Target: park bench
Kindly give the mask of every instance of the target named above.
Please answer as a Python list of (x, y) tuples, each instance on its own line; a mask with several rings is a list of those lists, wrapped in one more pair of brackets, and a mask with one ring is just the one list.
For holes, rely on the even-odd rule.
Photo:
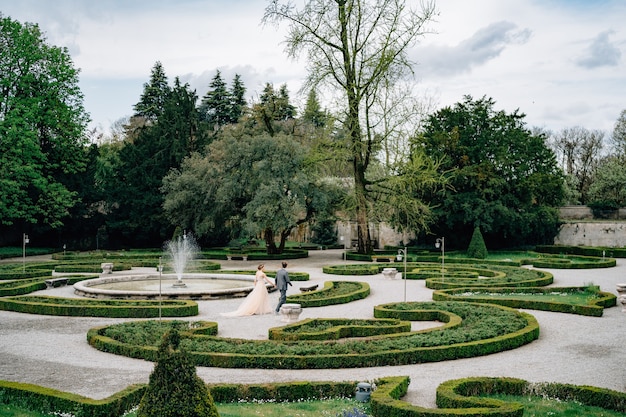
[(316, 285), (313, 285), (305, 287), (300, 287), (300, 291), (303, 292), (308, 292), (316, 290), (318, 288), (318, 284), (314, 284)]
[(242, 259), (243, 261), (247, 261), (248, 259), (248, 254), (227, 254), (226, 256), (228, 261), (235, 259)]
[(386, 260), (389, 262), (394, 262), (396, 257), (396, 255), (372, 255), (371, 257), (372, 261), (377, 262), (380, 260)]
[(47, 288), (52, 288), (67, 285), (68, 281), (68, 278), (51, 278), (53, 279), (49, 279), (45, 280), (45, 285), (46, 283)]

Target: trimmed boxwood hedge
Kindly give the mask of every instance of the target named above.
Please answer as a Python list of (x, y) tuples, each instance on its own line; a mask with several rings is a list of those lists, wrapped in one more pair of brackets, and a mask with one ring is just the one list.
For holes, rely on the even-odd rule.
[[(447, 323), (443, 328), (431, 329), (401, 334), (375, 336), (365, 340), (282, 342), (270, 340), (227, 339), (216, 337), (195, 337), (192, 330), (186, 333), (181, 343), (190, 353), (199, 366), (245, 368), (290, 369), (320, 369), (399, 365), (447, 360), (479, 356), (516, 348), (537, 339), (539, 335), (539, 326), (534, 316), (502, 306), (459, 302), (441, 303), (424, 303), (412, 302), (391, 304), (375, 307), (375, 317), (405, 320), (433, 320), (434, 316)], [(144, 326), (151, 326), (150, 322), (142, 321), (92, 329), (87, 334), (88, 343), (97, 349), (130, 357), (154, 360), (158, 338), (167, 328), (149, 333), (140, 329)], [(144, 337), (137, 343), (128, 339), (138, 332), (143, 335), (150, 334), (151, 342), (147, 343)], [(137, 327), (138, 331), (132, 331), (131, 327)]]
[(601, 258), (605, 256), (613, 258), (626, 258), (626, 247), (619, 248), (607, 247), (572, 246), (568, 245), (539, 245), (535, 247), (535, 251), (543, 253), (557, 254), (576, 255), (599, 257)]
[(316, 307), (348, 303), (357, 300), (366, 298), (370, 293), (370, 288), (369, 283), (352, 281), (326, 281), (322, 289), (305, 293), (287, 296), (287, 302), (300, 304), (303, 307)]
[(76, 417), (108, 417), (121, 416), (139, 403), (147, 386), (143, 384), (132, 385), (121, 391), (105, 399), (96, 400), (78, 395), (30, 384), (4, 381), (0, 380), (0, 402), (42, 413), (61, 413), (70, 414)]
[[(70, 298), (64, 298), (44, 296), (20, 296), (0, 298), (0, 309), (10, 311), (33, 314), (62, 316), (128, 318), (152, 318), (159, 317), (159, 301), (131, 300), (117, 300)], [(184, 317), (198, 315), (198, 306), (196, 302), (189, 300), (162, 300), (160, 304), (161, 315), (165, 317)]]
[(626, 393), (602, 388), (555, 383), (531, 383), (520, 379), (496, 377), (475, 377), (446, 381), (437, 388), (436, 399), (437, 409), (432, 409), (416, 406), (400, 400), (407, 392), (410, 379), (406, 376), (380, 378), (376, 382), (376, 388), (371, 395), (371, 410), (374, 417), (523, 417), (525, 408), (520, 403), (482, 397), (479, 395), (494, 395), (498, 394), (520, 396), (533, 396), (553, 398), (564, 401), (574, 401), (582, 404), (620, 412), (626, 412)]
[[(522, 404), (477, 396), (491, 394), (544, 396), (565, 401), (575, 401), (585, 405), (626, 413), (626, 393), (596, 387), (554, 383), (531, 383), (520, 379), (510, 378), (476, 377), (446, 381), (437, 387), (436, 400), (437, 408), (426, 408), (413, 405), (401, 400), (407, 392), (410, 381), (409, 376), (382, 377), (374, 381), (375, 388), (370, 395), (371, 412), (373, 417), (522, 417), (524, 409)], [(35, 385), (0, 380), (0, 402), (42, 413), (70, 413), (77, 417), (117, 417), (136, 406), (141, 399), (148, 385), (142, 384), (132, 385), (108, 398), (97, 400)], [(207, 384), (214, 401), (222, 403), (264, 401), (292, 402), (306, 400), (321, 400), (331, 398), (349, 398), (355, 394), (356, 381), (332, 382), (297, 381), (284, 383), (252, 384)]]
[[(478, 288), (454, 288), (456, 289), (438, 290), (433, 293), (433, 300), (440, 301), (465, 301), (491, 303), (510, 307), (567, 313), (598, 317), (602, 316), (604, 308), (616, 306), (617, 301), (617, 297), (611, 293), (599, 291), (593, 291), (598, 296), (587, 305), (580, 305), (564, 302), (527, 299), (517, 299), (502, 297), (493, 297), (476, 295), (466, 296), (465, 293), (478, 291)], [(530, 287), (500, 288), (490, 287), (479, 290), (483, 292), (502, 294), (526, 293), (543, 294), (557, 292), (567, 293), (588, 291), (590, 287), (552, 287), (546, 288)]]
[(269, 329), (269, 340), (276, 340), (290, 341), (303, 340), (337, 340), (342, 338), (357, 337), (367, 337), (386, 334), (405, 333), (411, 331), (411, 322), (391, 319), (307, 319), (293, 324), (277, 328), (273, 328)]

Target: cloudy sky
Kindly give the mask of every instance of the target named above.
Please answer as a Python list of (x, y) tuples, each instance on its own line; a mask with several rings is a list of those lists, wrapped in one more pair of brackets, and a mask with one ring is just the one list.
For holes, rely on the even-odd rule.
[[(526, 124), (556, 131), (568, 127), (579, 126), (611, 132), (620, 113), (626, 106), (626, 0), (437, 0), (439, 15), (431, 26), (434, 33), (425, 36), (411, 52), (421, 95), (433, 96), (438, 108), (454, 104), (468, 94), (476, 98), (487, 96), (496, 100), (496, 108), (511, 112), (517, 109), (526, 114)], [(304, 62), (289, 61), (283, 49), (284, 29), (260, 25), (267, 0), (0, 0), (0, 13), (19, 21), (37, 23), (45, 33), (50, 44), (67, 47), (81, 73), (80, 85), (85, 97), (85, 106), (93, 120), (92, 125), (107, 130), (114, 121), (131, 114), (156, 61), (161, 61), (171, 82), (177, 75), (203, 96), (218, 68), (228, 84), (236, 73), (240, 74), (248, 90), (248, 98), (256, 98), (267, 81), (277, 86), (286, 83), (295, 102), (303, 102), (297, 93), (305, 74)], [(410, 4), (419, 4), (418, 0), (406, 0)]]

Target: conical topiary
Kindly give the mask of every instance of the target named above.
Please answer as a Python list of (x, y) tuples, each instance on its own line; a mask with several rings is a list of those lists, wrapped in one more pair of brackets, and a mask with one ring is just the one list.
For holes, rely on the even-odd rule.
[(196, 368), (189, 354), (184, 349), (179, 349), (180, 335), (175, 329), (165, 334), (160, 345), (155, 366), (150, 378), (148, 387), (140, 403), (137, 413), (137, 417), (220, 417), (207, 386), (196, 374)]
[(480, 259), (484, 259), (487, 257), (488, 253), (482, 234), (479, 227), (475, 227), (467, 252), (467, 256), (470, 258)]

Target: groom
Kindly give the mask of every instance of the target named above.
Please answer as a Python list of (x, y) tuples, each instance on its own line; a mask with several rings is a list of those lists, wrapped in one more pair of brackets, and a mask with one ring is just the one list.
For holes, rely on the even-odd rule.
[(280, 292), (280, 297), (275, 311), (277, 315), (278, 314), (282, 305), (286, 302), (286, 297), (287, 285), (293, 286), (290, 281), (289, 275), (286, 269), (288, 264), (285, 260), (282, 263), (282, 268), (277, 271), (276, 276), (276, 286)]

